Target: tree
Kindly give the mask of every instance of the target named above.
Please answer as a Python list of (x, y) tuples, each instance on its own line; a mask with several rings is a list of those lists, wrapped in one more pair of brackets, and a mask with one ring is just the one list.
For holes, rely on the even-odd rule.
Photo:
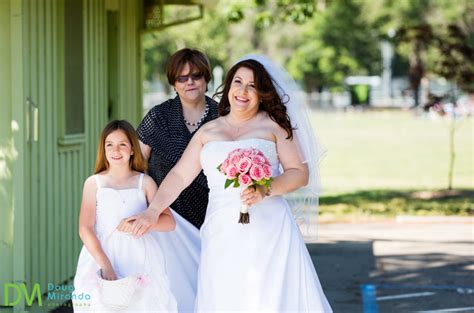
[(323, 88), (340, 89), (344, 87), (344, 79), (349, 75), (370, 75), (379, 74), (381, 65), (378, 32), (374, 32), (371, 23), (366, 17), (365, 0), (340, 0), (336, 1), (320, 0), (316, 1), (302, 0), (291, 1), (287, 0), (247, 1), (221, 0), (213, 10), (206, 10), (204, 18), (187, 24), (171, 27), (154, 35), (146, 35), (144, 57), (147, 64), (145, 69), (146, 79), (151, 79), (156, 68), (160, 71), (156, 76), (163, 78), (163, 69), (170, 54), (177, 49), (185, 46), (198, 48), (206, 52), (211, 60), (211, 65), (221, 65), (225, 70), (241, 56), (248, 53), (264, 53), (289, 69), (290, 73), (304, 85), (307, 90), (319, 90)]
[[(474, 5), (472, 6), (466, 6), (464, 11), (467, 18), (459, 19), (454, 22), (447, 20), (438, 21), (433, 25), (427, 24), (400, 28), (398, 37), (402, 40), (407, 41), (414, 41), (422, 43), (426, 51), (426, 62), (431, 73), (444, 78), (468, 94), (474, 94), (474, 17)], [(450, 96), (453, 107), (447, 112), (438, 105), (438, 112), (442, 115), (450, 118), (449, 128), (449, 139), (448, 190), (451, 190), (453, 186), (453, 174), (456, 155), (455, 142), (455, 136), (461, 120), (460, 114), (457, 105), (457, 93), (453, 88)]]
[[(409, 68), (407, 73), (414, 96), (415, 106), (418, 105), (420, 83), (422, 78), (430, 74), (445, 76), (445, 74), (441, 75), (439, 57), (444, 58), (447, 65), (457, 58), (449, 53), (439, 53), (440, 45), (436, 49), (433, 45), (435, 41), (439, 42), (440, 31), (445, 33), (449, 25), (456, 25), (465, 32), (465, 42), (472, 46), (474, 35), (474, 13), (473, 9), (474, 3), (470, 0), (429, 0), (407, 1), (383, 0), (366, 0), (365, 5), (367, 9), (369, 21), (377, 28), (381, 37), (386, 37), (389, 41), (388, 34), (392, 29), (396, 31), (394, 43), (399, 53), (409, 61)], [(447, 68), (454, 68), (451, 63)], [(444, 40), (451, 41), (444, 36)]]
[(371, 29), (371, 25), (366, 21), (363, 15), (363, 8), (359, 1), (353, 0), (342, 0), (329, 3), (327, 7), (316, 15), (305, 25), (296, 49), (288, 63), (289, 72), (296, 78), (304, 81), (307, 90), (317, 90), (324, 87), (335, 88), (342, 88), (345, 78), (349, 75), (371, 75), (380, 73), (380, 52), (377, 35)]

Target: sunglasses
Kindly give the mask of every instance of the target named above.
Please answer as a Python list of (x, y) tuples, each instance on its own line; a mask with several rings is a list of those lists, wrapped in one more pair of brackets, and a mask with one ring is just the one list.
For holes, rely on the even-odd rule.
[(177, 81), (181, 83), (184, 83), (187, 82), (190, 77), (192, 81), (196, 81), (201, 79), (204, 75), (201, 73), (192, 73), (194, 74), (186, 75), (182, 75), (177, 77), (176, 80)]

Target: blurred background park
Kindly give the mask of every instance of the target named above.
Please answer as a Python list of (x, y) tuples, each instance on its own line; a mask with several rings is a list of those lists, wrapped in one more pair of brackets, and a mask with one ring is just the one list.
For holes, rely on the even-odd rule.
[(208, 55), (214, 70), (208, 94), (212, 96), (230, 65), (246, 53), (261, 53), (267, 55), (287, 69), (300, 86), (311, 112), (311, 117), (316, 133), (329, 152), (321, 164), (321, 173), (325, 192), (321, 200), (320, 218), (324, 221), (348, 221), (395, 217), (399, 215), (472, 215), (474, 199), (473, 119), (474, 105), (474, 0), (421, 0), (411, 1), (371, 0), (261, 1), (208, 1), (209, 9), (202, 11), (192, 6), (169, 5), (165, 9), (162, 21), (170, 26), (157, 33), (143, 35), (144, 111), (168, 98), (174, 92), (166, 82), (165, 69), (167, 58), (179, 48), (192, 47), (200, 49)]
[[(165, 66), (170, 55), (182, 47), (198, 48), (209, 56), (214, 71), (208, 94), (212, 96), (231, 64), (244, 55), (251, 53), (265, 54), (285, 68), (300, 85), (316, 133), (328, 152), (320, 166), (324, 192), (321, 198), (317, 241), (313, 236), (305, 239), (325, 292), (335, 312), (474, 312), (473, 220), (474, 204), (474, 0), (69, 0), (0, 0), (0, 196), (0, 294), (4, 294), (6, 282), (32, 286), (39, 283), (44, 292), (49, 283), (71, 286), (82, 244), (76, 232), (83, 181), (93, 172), (98, 136), (104, 125), (112, 119), (127, 119), (136, 127), (148, 109), (175, 95), (165, 79)], [(12, 296), (0, 303), (1, 312), (45, 311), (35, 299), (16, 301)], [(46, 303), (60, 312), (72, 312), (71, 304), (60, 299)]]
[(202, 16), (194, 7), (170, 6), (164, 10), (163, 23), (170, 25), (158, 33), (145, 34), (142, 38), (143, 78), (143, 113), (174, 94), (165, 79), (166, 61), (173, 52), (184, 47), (198, 48), (209, 56), (214, 74), (207, 94), (211, 97), (222, 81), (223, 75), (236, 60), (249, 53), (265, 54), (285, 68), (300, 86), (317, 136), (328, 151), (320, 165), (324, 193), (320, 199), (318, 227), (310, 229), (317, 232), (317, 238), (306, 237), (307, 245), (326, 294), (335, 312), (474, 312), (473, 242), (474, 178), (474, 0), (276, 0), (232, 1), (208, 1)]

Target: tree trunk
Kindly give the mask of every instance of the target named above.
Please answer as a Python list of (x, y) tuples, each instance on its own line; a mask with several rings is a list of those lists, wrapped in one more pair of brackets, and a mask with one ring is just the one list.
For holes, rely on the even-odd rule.
[(449, 133), (450, 158), (449, 160), (448, 179), (448, 190), (452, 190), (453, 172), (454, 168), (455, 154), (455, 138), (456, 122), (455, 117), (451, 117)]

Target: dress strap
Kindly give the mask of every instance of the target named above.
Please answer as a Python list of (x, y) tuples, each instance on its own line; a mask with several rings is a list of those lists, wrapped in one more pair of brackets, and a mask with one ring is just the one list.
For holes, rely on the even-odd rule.
[(142, 185), (143, 181), (144, 173), (141, 173), (139, 179), (138, 189), (140, 190), (142, 189)]
[(100, 189), (101, 188), (101, 184), (98, 176), (97, 174), (95, 175), (94, 176), (97, 186), (97, 189)]

